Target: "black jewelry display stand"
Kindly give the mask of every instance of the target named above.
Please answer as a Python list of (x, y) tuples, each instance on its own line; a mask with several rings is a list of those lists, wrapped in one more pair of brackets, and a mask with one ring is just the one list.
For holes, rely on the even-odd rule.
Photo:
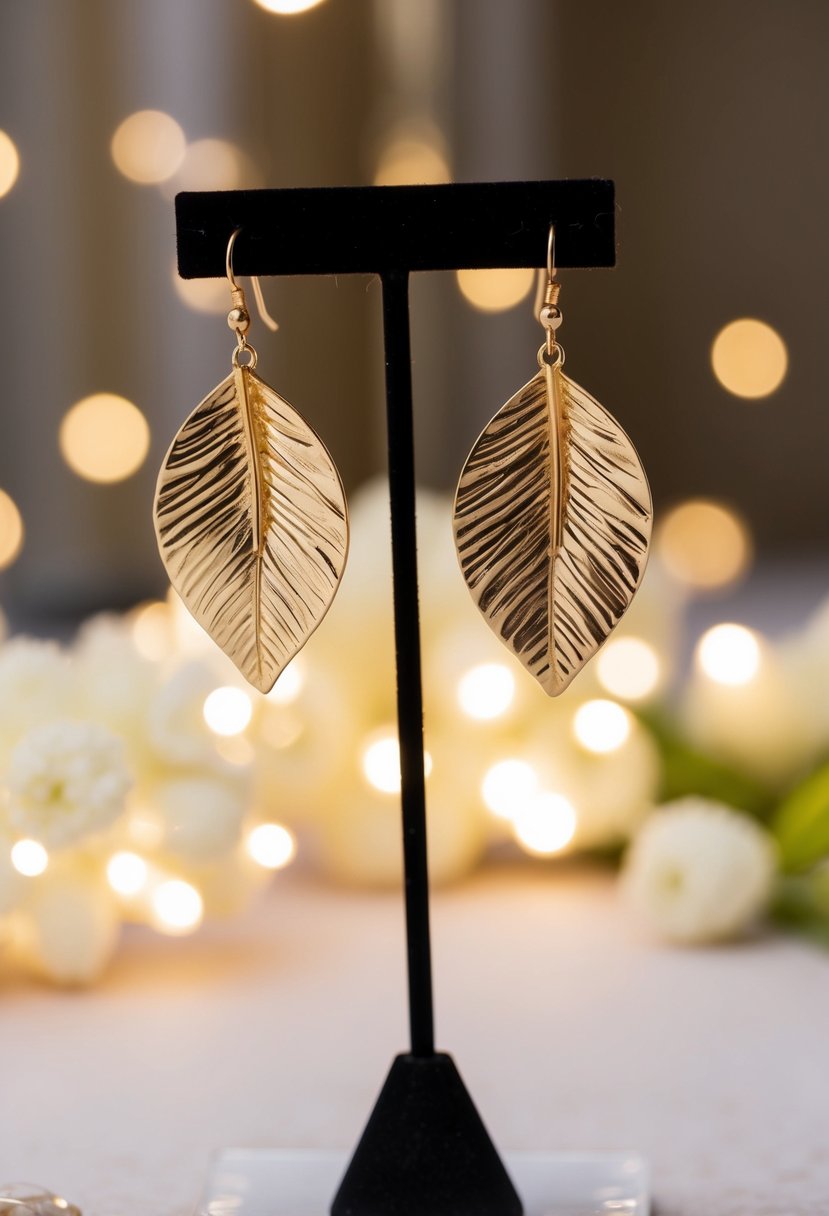
[(411, 1051), (396, 1058), (332, 1204), (332, 1216), (520, 1216), (522, 1203), (452, 1060), (434, 1047), (416, 537), (414, 451), (408, 289), (410, 271), (539, 266), (544, 261), (550, 224), (554, 224), (557, 267), (611, 267), (615, 261), (613, 182), (592, 180), (328, 189), (294, 189), (179, 194), (176, 200), (179, 270), (184, 278), (224, 276), (227, 243), (233, 230), (241, 229), (233, 254), (236, 275), (377, 274), (382, 282), (384, 323), (398, 719), (400, 748)]

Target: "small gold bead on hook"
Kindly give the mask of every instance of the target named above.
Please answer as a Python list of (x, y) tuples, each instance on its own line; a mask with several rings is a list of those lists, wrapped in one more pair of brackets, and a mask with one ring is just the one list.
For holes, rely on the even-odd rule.
[(231, 309), (227, 316), (227, 324), (233, 331), (245, 333), (249, 329), (250, 323), (250, 316), (247, 310), (244, 306), (238, 306)]

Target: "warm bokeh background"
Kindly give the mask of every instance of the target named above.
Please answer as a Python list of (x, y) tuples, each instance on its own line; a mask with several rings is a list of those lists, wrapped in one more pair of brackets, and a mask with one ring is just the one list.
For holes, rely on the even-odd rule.
[[(826, 297), (829, 79), (825, 70), (829, 9), (821, 0), (699, 0), (692, 8), (645, 0), (619, 7), (592, 0), (327, 0), (292, 16), (285, 0), (29, 0), (0, 14), (0, 234), (4, 386), (0, 486), (18, 507), (25, 533), (17, 559), (15, 508), (0, 498), (1, 601), (16, 623), (48, 631), (103, 606), (125, 606), (164, 590), (149, 511), (157, 467), (171, 437), (192, 406), (225, 374), (232, 345), (224, 285), (175, 281), (172, 197), (178, 189), (579, 176), (615, 177), (619, 204), (617, 271), (564, 274), (562, 338), (570, 370), (618, 415), (642, 451), (660, 511), (689, 498), (712, 497), (740, 513), (762, 557), (824, 557), (829, 528)], [(424, 276), (413, 284), (413, 315), (420, 480), (450, 489), (474, 435), (532, 369), (540, 335), (530, 312), (530, 281), (520, 277), (468, 287), (490, 290), (494, 312), (474, 308), (451, 276)], [(379, 292), (368, 280), (268, 281), (265, 293), (282, 329), (273, 337), (254, 324), (263, 374), (315, 423), (329, 444), (351, 490), (383, 466)], [(133, 475), (102, 485), (71, 472), (58, 441), (61, 422), (75, 402), (103, 392), (134, 402), (149, 427), (148, 455), (139, 418), (115, 416), (116, 446)], [(732, 519), (691, 516), (682, 541), (710, 556), (723, 549), (725, 573), (744, 564)], [(108, 448), (111, 405), (66, 445), (98, 475), (116, 476), (119, 454)], [(772, 328), (745, 327), (712, 368), (712, 343), (723, 328), (743, 317)], [(122, 127), (130, 115), (150, 108), (170, 116), (161, 127)]]

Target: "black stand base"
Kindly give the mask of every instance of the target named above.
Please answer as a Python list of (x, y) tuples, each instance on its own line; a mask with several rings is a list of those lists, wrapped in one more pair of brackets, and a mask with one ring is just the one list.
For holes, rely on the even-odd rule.
[(331, 1216), (521, 1216), (523, 1206), (450, 1055), (440, 1053), (426, 1057), (397, 1055), (332, 1205)]

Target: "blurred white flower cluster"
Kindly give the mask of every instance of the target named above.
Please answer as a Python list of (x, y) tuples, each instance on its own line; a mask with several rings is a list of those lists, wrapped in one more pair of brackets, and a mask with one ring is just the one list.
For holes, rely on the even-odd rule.
[(252, 856), (251, 841), (261, 826), (253, 815), (251, 766), (225, 757), (203, 714), (205, 699), (218, 683), (207, 665), (171, 656), (155, 663), (141, 653), (131, 621), (103, 617), (90, 622), (70, 649), (48, 642), (14, 638), (0, 647), (0, 930), (7, 957), (60, 983), (86, 983), (98, 976), (114, 950), (122, 921), (144, 922), (167, 934), (195, 930), (206, 912), (237, 907), (266, 875), (269, 867)]
[[(233, 911), (264, 876), (292, 860), (298, 839), (307, 862), (338, 882), (379, 887), (399, 884), (402, 865), (387, 486), (376, 482), (352, 500), (352, 542), (347, 575), (328, 617), (266, 697), (251, 690), (174, 597), (140, 606), (126, 617), (93, 620), (68, 651), (46, 642), (13, 641), (0, 648), (0, 920), (9, 948), (27, 964), (67, 983), (91, 979), (107, 961), (122, 920), (142, 921), (166, 932), (189, 932), (207, 912)], [(618, 859), (630, 843), (621, 886), (656, 935), (685, 944), (722, 939), (745, 931), (778, 898), (780, 883), (815, 871), (820, 881), (796, 892), (790, 911), (829, 926), (829, 769), (815, 768), (829, 752), (829, 614), (823, 613), (796, 639), (775, 645), (739, 624), (719, 624), (701, 636), (688, 677), (675, 669), (688, 590), (711, 589), (744, 568), (750, 547), (725, 509), (707, 504), (677, 509), (656, 536), (656, 554), (630, 611), (595, 659), (561, 698), (549, 699), (481, 621), (458, 574), (447, 499), (423, 491), (417, 496), (430, 870), (436, 884), (460, 880), (489, 852), (517, 851), (538, 859), (596, 850)], [(729, 536), (728, 569), (714, 569), (716, 535), (699, 538), (695, 516)]]
[[(653, 808), (660, 784), (660, 761), (656, 742), (633, 710), (657, 700), (670, 681), (682, 597), (655, 564), (625, 621), (599, 657), (564, 696), (551, 701), (481, 622), (459, 576), (451, 533), (449, 503), (442, 495), (418, 493), (418, 521), (430, 873), (435, 884), (457, 881), (472, 870), (490, 848), (509, 843), (535, 858), (624, 845)], [(401, 879), (400, 770), (397, 740), (387, 485), (377, 482), (363, 489), (351, 503), (352, 535), (347, 576), (324, 623), (265, 698), (248, 688), (177, 602), (146, 606), (135, 618), (136, 638), (152, 653), (164, 658), (173, 646), (220, 664), (222, 686), (204, 703), (205, 716), (231, 753), (254, 761), (255, 804), (301, 835), (305, 856), (337, 882), (376, 887), (397, 885)]]

